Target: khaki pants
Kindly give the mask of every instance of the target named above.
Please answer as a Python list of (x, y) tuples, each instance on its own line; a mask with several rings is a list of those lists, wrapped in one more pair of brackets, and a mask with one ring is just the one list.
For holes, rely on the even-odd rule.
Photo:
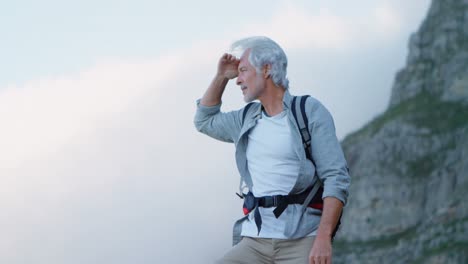
[(315, 238), (315, 236), (296, 239), (275, 239), (255, 238), (245, 237), (235, 246), (221, 259), (216, 262), (218, 264), (287, 264), (308, 264), (309, 262), (308, 257), (312, 247)]

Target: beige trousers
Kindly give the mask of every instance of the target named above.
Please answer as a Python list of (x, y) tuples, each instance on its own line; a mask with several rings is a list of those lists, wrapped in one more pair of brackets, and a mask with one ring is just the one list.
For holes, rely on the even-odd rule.
[(245, 237), (235, 246), (221, 259), (216, 262), (218, 264), (296, 264), (309, 264), (308, 257), (312, 247), (315, 238), (315, 236), (296, 239), (275, 239), (255, 238)]

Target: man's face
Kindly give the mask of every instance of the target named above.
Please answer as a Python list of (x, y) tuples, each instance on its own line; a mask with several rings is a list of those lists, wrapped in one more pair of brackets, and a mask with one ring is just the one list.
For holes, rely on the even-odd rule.
[(243, 93), (245, 102), (250, 102), (254, 100), (259, 98), (263, 91), (264, 91), (265, 81), (262, 77), (262, 73), (257, 73), (255, 67), (250, 63), (248, 59), (251, 50), (246, 50), (242, 56), (241, 56), (238, 68), (238, 75), (236, 83), (240, 86)]

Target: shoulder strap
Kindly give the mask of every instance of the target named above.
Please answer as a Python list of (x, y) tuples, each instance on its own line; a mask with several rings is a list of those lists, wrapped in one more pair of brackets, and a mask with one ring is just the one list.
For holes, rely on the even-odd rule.
[[(308, 127), (308, 118), (305, 109), (305, 104), (308, 97), (311, 97), (308, 95), (303, 96), (295, 96), (293, 99), (291, 109), (292, 107), (292, 113), (295, 119), (300, 132), (303, 144), (307, 159), (309, 159), (313, 164), (316, 168), (315, 162), (311, 154), (311, 136)], [(317, 174), (317, 170), (315, 170), (315, 176), (317, 177), (317, 181), (314, 185), (312, 189), (304, 202), (303, 211), (305, 211), (306, 207), (312, 200), (316, 194), (319, 194), (323, 184)], [(297, 100), (299, 98), (300, 102), (301, 103), (297, 104)]]
[[(308, 95), (303, 96), (294, 96), (292, 103), (292, 112), (295, 119), (300, 132), (307, 159), (311, 160), (315, 167), (315, 163), (311, 154), (311, 138), (308, 126), (308, 118), (305, 109), (305, 104), (308, 97), (311, 97)], [(300, 98), (300, 104), (298, 105), (296, 104), (297, 98)]]
[[(316, 168), (316, 165), (311, 154), (311, 136), (308, 127), (308, 118), (305, 109), (305, 104), (308, 97), (311, 97), (308, 95), (303, 96), (294, 96), (292, 103), (292, 112), (298, 126), (302, 139), (307, 159), (309, 159), (313, 164)], [(319, 195), (321, 199), (321, 192), (323, 192), (323, 184), (317, 174), (317, 169), (314, 174), (317, 178), (318, 182), (316, 182), (307, 197), (303, 205), (302, 210), (304, 214), (306, 207), (314, 198), (314, 196)], [(342, 213), (341, 213), (332, 235), (332, 242), (341, 223)], [(300, 105), (296, 105), (296, 99), (300, 97)]]

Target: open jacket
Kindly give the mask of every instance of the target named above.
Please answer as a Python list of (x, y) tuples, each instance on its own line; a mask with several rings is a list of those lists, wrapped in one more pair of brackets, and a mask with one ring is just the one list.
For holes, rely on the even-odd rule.
[[(295, 152), (300, 160), (299, 174), (295, 184), (289, 194), (295, 194), (303, 192), (316, 182), (315, 169), (323, 184), (323, 198), (331, 196), (341, 200), (345, 206), (347, 201), (350, 178), (346, 161), (341, 147), (336, 135), (333, 118), (329, 112), (319, 101), (312, 97), (308, 99), (305, 107), (308, 118), (308, 125), (311, 138), (311, 153), (316, 165), (306, 158), (305, 151), (300, 133), (291, 110), (292, 97), (287, 89), (283, 98), (283, 106), (289, 119)], [(213, 138), (226, 142), (234, 143), (236, 148), (236, 163), (242, 180), (251, 191), (252, 181), (248, 168), (246, 154), (249, 131), (256, 125), (256, 121), (261, 117), (262, 108), (260, 103), (256, 103), (250, 107), (243, 122), (242, 121), (244, 107), (238, 111), (220, 112), (221, 104), (209, 107), (201, 105), (200, 98), (197, 102), (197, 109), (194, 121), (197, 130)], [(292, 239), (306, 236), (317, 229), (320, 221), (321, 211), (299, 204), (290, 204), (280, 217), (287, 217), (290, 224), (284, 232), (285, 236)], [(237, 244), (240, 240), (242, 222), (246, 220), (248, 215), (237, 221), (234, 226), (233, 244)]]

